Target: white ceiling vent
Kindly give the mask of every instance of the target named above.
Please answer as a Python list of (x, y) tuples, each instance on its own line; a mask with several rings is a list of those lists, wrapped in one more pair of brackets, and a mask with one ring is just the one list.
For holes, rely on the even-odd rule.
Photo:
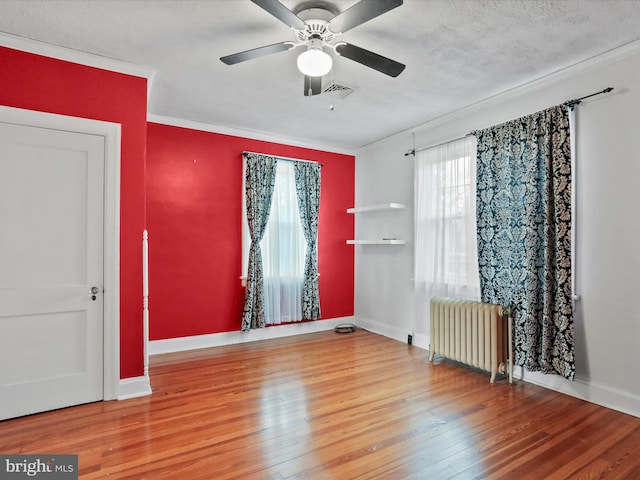
[(339, 99), (343, 99), (353, 92), (354, 92), (354, 88), (353, 88), (342, 83), (337, 82), (333, 82), (323, 89), (322, 94), (328, 95)]

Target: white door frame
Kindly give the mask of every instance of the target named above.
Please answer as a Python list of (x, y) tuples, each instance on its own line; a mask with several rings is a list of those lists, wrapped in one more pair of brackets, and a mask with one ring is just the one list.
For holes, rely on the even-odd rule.
[(104, 321), (103, 394), (104, 401), (118, 398), (120, 380), (120, 281), (120, 177), (121, 125), (116, 123), (86, 119), (43, 112), (0, 106), (0, 122), (17, 124), (103, 136), (105, 141), (104, 204), (104, 302), (103, 323)]

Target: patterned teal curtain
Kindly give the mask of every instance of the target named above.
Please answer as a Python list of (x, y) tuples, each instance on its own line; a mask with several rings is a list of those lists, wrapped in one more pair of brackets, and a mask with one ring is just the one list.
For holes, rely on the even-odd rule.
[(242, 320), (242, 331), (247, 331), (253, 328), (265, 328), (264, 303), (264, 284), (261, 249), (260, 244), (268, 221), (276, 175), (277, 159), (269, 156), (244, 152), (243, 156), (245, 160), (245, 188), (247, 221), (251, 240), (248, 263), (246, 292)]
[(477, 132), (477, 236), (482, 301), (511, 306), (514, 312), (514, 339), (515, 363), (529, 370), (558, 374), (572, 380), (575, 374), (573, 316), (571, 280), (571, 156), (568, 113), (566, 106), (557, 106), (541, 112)]
[(296, 187), (300, 217), (307, 246), (305, 258), (304, 279), (302, 298), (302, 314), (304, 320), (315, 320), (320, 318), (320, 306), (318, 282), (317, 240), (319, 207), (320, 201), (321, 169), (320, 164), (309, 162), (295, 162), (294, 166)]

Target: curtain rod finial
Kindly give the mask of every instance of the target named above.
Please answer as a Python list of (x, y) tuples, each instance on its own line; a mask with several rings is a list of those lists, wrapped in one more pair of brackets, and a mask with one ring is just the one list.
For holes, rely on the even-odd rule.
[(409, 155), (414, 156), (415, 154), (415, 149), (411, 149), (407, 151), (404, 155), (405, 157), (407, 156), (411, 156)]

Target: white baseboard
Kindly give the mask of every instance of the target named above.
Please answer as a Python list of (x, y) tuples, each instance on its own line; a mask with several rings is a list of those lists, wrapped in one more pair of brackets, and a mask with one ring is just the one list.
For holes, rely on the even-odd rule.
[[(411, 332), (400, 331), (380, 322), (362, 317), (356, 317), (356, 325), (373, 333), (379, 334), (384, 336), (404, 343), (408, 343), (408, 336)], [(412, 345), (425, 350), (429, 350), (430, 338), (428, 334), (414, 333), (412, 339)]]
[(149, 395), (152, 393), (150, 382), (150, 378), (147, 376), (140, 376), (131, 378), (121, 379), (119, 385), (119, 389), (117, 397), (117, 400), (124, 400)]
[(640, 396), (639, 396), (604, 385), (595, 382), (577, 378), (572, 382), (557, 375), (546, 375), (539, 372), (528, 372), (521, 367), (517, 366), (514, 369), (514, 377), (519, 380), (525, 381), (531, 383), (571, 396), (640, 418)]
[(282, 325), (252, 330), (245, 332), (238, 331), (186, 337), (149, 341), (149, 355), (178, 352), (197, 349), (236, 344), (303, 334), (314, 333), (320, 331), (333, 330), (337, 325), (345, 323), (354, 323), (354, 316), (330, 319)]
[(413, 337), (413, 345), (420, 348), (427, 350), (429, 350), (430, 340), (430, 336), (426, 334), (420, 334), (416, 333)]
[[(515, 366), (514, 377), (519, 380), (527, 382), (599, 405), (640, 418), (640, 396), (639, 396), (588, 380), (577, 378), (572, 382), (556, 375), (546, 375), (539, 372), (523, 371), (522, 367)], [(357, 316), (356, 325), (372, 332), (406, 343), (408, 332), (400, 331), (380, 322)], [(428, 334), (414, 334), (413, 339), (414, 346), (428, 350), (430, 341)]]
[(386, 324), (359, 316), (355, 319), (355, 324), (360, 327), (373, 333), (377, 333), (386, 337), (406, 343), (409, 332), (400, 331)]
[[(343, 323), (353, 323), (366, 330), (405, 343), (409, 332), (400, 331), (386, 324), (362, 317), (344, 317), (340, 318), (272, 327), (244, 332), (230, 332), (172, 339), (151, 341), (148, 349), (151, 355), (255, 341), (330, 330)], [(608, 386), (578, 378), (572, 382), (558, 376), (525, 371), (520, 367), (515, 367), (514, 375), (516, 379), (524, 381), (640, 418), (640, 397)], [(122, 379), (119, 398), (130, 398), (151, 393), (147, 378), (147, 391), (141, 384), (137, 389), (135, 385), (143, 383), (143, 376), (136, 379)], [(428, 334), (413, 334), (413, 346), (428, 350), (430, 341)], [(123, 389), (123, 382), (127, 382), (126, 390)]]

